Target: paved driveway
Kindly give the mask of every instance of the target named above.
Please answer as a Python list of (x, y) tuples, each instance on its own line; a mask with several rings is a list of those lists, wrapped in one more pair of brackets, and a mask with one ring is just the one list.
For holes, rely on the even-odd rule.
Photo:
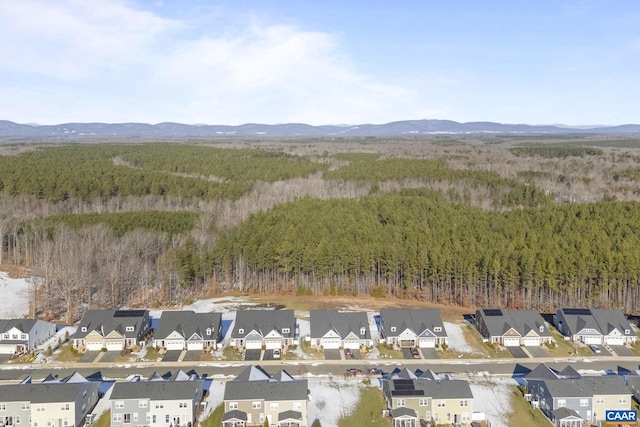
[(87, 351), (82, 355), (78, 361), (81, 363), (90, 363), (94, 361), (98, 356), (101, 353), (98, 351)]
[(100, 362), (109, 362), (107, 363), (115, 362), (116, 360), (120, 355), (120, 351), (105, 351), (107, 352), (103, 352), (103, 354), (101, 358), (100, 357)]
[(162, 359), (163, 362), (174, 362), (178, 361), (180, 355), (181, 355), (182, 351), (180, 350), (167, 350)]
[(341, 360), (341, 351), (338, 349), (325, 349), (324, 352), (324, 356), (325, 360)]
[(423, 358), (428, 359), (439, 359), (439, 355), (437, 350), (434, 348), (423, 348), (419, 350), (422, 352)]
[(547, 357), (549, 356), (547, 352), (546, 352), (544, 348), (537, 346), (529, 346), (525, 348), (527, 349), (527, 350), (534, 358), (543, 357)]
[(529, 358), (529, 357), (524, 351), (521, 347), (517, 346), (508, 346), (510, 347), (506, 347), (513, 356), (513, 357), (518, 358)]
[(266, 349), (263, 354), (262, 356), (262, 360), (275, 360), (273, 357), (273, 349)]
[(249, 349), (245, 351), (244, 361), (257, 361), (261, 360), (261, 352), (263, 352), (259, 349)]
[(629, 349), (623, 345), (611, 345), (610, 348), (615, 352), (617, 356), (634, 356), (633, 352)]
[(415, 358), (414, 358), (411, 350), (413, 349), (411, 348), (404, 348), (403, 346), (402, 350), (403, 358), (406, 359), (417, 359)]
[(196, 362), (200, 361), (201, 356), (203, 352), (201, 351), (203, 350), (187, 350), (185, 356), (182, 361), (192, 361)]

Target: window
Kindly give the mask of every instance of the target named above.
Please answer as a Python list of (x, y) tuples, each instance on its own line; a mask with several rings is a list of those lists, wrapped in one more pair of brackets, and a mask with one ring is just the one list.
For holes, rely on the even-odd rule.
[(124, 401), (120, 400), (116, 400), (115, 403), (115, 407), (116, 409), (120, 409), (124, 408)]
[(157, 421), (157, 417), (154, 413), (154, 415), (152, 415), (152, 422), (154, 425)]
[(428, 406), (428, 399), (420, 399), (419, 402), (419, 406)]
[(125, 413), (123, 418), (123, 422), (126, 424), (130, 424), (131, 422), (131, 414), (129, 413)]
[(431, 413), (430, 411), (426, 411), (425, 418), (426, 420), (430, 420), (431, 418)]
[(604, 404), (604, 398), (605, 397), (600, 396), (596, 397), (596, 404)]
[(564, 399), (559, 399), (557, 403), (558, 403), (558, 407), (560, 408), (562, 407), (566, 407), (566, 400)]
[(134, 422), (137, 422), (138, 420), (138, 413), (136, 412), (137, 413), (133, 413), (133, 417), (132, 417)]
[(81, 327), (81, 332), (87, 332), (87, 328), (88, 327), (85, 326)]
[(441, 401), (438, 401), (437, 407), (444, 407), (446, 406), (446, 402), (443, 400), (439, 400)]
[(11, 416), (6, 416), (8, 417), (4, 417), (4, 423), (6, 426), (10, 426), (13, 425), (13, 417)]
[(1, 405), (0, 403), (0, 411), (6, 411), (6, 404), (2, 403)]
[(179, 402), (179, 408), (187, 408), (187, 402)]
[(261, 411), (259, 418), (261, 424), (264, 423), (265, 418), (265, 414), (262, 412)]
[[(112, 421), (114, 422), (121, 423), (122, 421), (122, 415), (123, 414), (114, 412), (113, 414)], [(49, 425), (50, 425), (49, 421), (48, 424)]]
[(21, 423), (21, 419), (19, 415), (15, 417), (15, 422), (16, 424), (20, 424)]
[(242, 328), (241, 327), (238, 331), (239, 334), (244, 334), (244, 329)]
[(627, 399), (626, 396), (619, 396), (618, 398), (618, 402), (619, 404), (623, 404), (627, 403)]
[(254, 401), (252, 404), (252, 409), (261, 409), (261, 402), (259, 401)]
[(146, 414), (146, 419), (147, 423), (149, 423), (151, 419), (151, 415), (148, 411)]
[(165, 419), (165, 421), (167, 424), (170, 423), (170, 415), (168, 414), (166, 414)]
[(279, 409), (279, 405), (276, 401), (275, 403), (270, 403), (270, 410), (273, 411), (277, 411)]
[(446, 416), (447, 422), (450, 422), (451, 420), (451, 413), (447, 413)]
[(460, 406), (463, 407), (467, 407), (468, 405), (468, 400), (461, 400), (460, 402)]
[(36, 408), (36, 412), (44, 412), (45, 410), (45, 409), (44, 405), (38, 405)]
[(396, 328), (397, 327), (393, 326), (390, 328), (391, 332), (396, 332)]
[(290, 332), (290, 328), (283, 328), (282, 331), (283, 334), (289, 334)]
[(21, 409), (24, 410), (30, 410), (30, 402), (23, 402), (21, 406)]
[(163, 402), (156, 402), (155, 407), (157, 409), (162, 409), (164, 407)]
[(21, 334), (21, 338), (19, 339), (24, 340), (28, 339), (27, 338), (27, 335), (25, 334)]
[(588, 405), (588, 399), (580, 399), (580, 406), (583, 407), (587, 407)]
[(148, 406), (148, 401), (146, 400), (140, 400), (139, 403), (139, 408), (147, 408)]
[(442, 327), (436, 326), (438, 327), (434, 327), (434, 332), (440, 332), (442, 331)]
[(300, 402), (294, 402), (293, 404), (293, 408), (294, 410), (298, 410), (298, 411), (302, 409), (302, 403)]
[(61, 410), (64, 411), (68, 411), (70, 409), (70, 405), (67, 403), (61, 405)]
[(134, 327), (132, 326), (127, 326), (125, 329), (126, 332), (132, 332), (134, 331)]
[(541, 325), (539, 328), (539, 332), (544, 332), (544, 326)]
[(624, 333), (627, 335), (631, 334), (630, 333), (630, 330), (629, 329), (625, 329)]
[(211, 328), (207, 328), (206, 331), (206, 335), (210, 335), (212, 334), (212, 330)]
[(3, 335), (4, 339), (9, 339), (10, 337), (9, 333), (6, 333)]
[(402, 407), (406, 406), (406, 402), (405, 399), (399, 399), (395, 402), (397, 403), (397, 407)]
[(365, 335), (366, 331), (367, 330), (363, 327), (360, 328), (360, 333), (361, 335)]
[(238, 402), (230, 402), (229, 405), (229, 409), (232, 410), (238, 409)]

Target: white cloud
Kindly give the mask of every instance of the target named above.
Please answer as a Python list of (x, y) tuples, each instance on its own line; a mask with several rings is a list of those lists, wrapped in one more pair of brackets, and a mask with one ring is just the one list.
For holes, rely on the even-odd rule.
[(119, 1), (86, 2), (81, 0), (47, 1), (0, 2), (0, 73), (7, 75), (0, 84), (0, 108), (14, 113), (8, 119), (22, 122), (107, 121), (176, 121), (188, 123), (237, 124), (254, 121), (266, 123), (303, 122), (312, 124), (382, 122), (412, 117), (419, 111), (415, 94), (409, 90), (377, 81), (375, 77), (360, 72), (340, 50), (339, 39), (328, 33), (306, 31), (293, 26), (264, 24), (250, 18), (243, 26), (226, 27), (222, 19), (207, 23), (208, 27), (193, 28), (194, 23), (166, 19)]

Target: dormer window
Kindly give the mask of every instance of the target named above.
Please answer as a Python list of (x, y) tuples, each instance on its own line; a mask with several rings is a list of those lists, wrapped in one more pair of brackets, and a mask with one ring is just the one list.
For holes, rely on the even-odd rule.
[(206, 335), (211, 335), (212, 331), (211, 328), (207, 328), (206, 331)]
[(625, 332), (623, 332), (627, 335), (631, 334), (630, 333), (630, 330), (629, 329), (625, 329)]
[(290, 328), (283, 328), (282, 331), (283, 334), (289, 334), (290, 332)]
[(539, 332), (544, 332), (544, 326), (540, 326), (539, 328)]
[(365, 335), (366, 330), (365, 327), (361, 327), (360, 329), (360, 333), (361, 335)]
[(134, 331), (134, 327), (132, 326), (127, 326), (125, 330), (128, 332), (132, 332)]
[(442, 331), (442, 327), (436, 326), (438, 327), (434, 327), (434, 331), (436, 332), (440, 332)]
[(239, 334), (243, 334), (244, 333), (244, 329), (242, 328), (241, 327), (238, 331)]
[(87, 328), (88, 327), (85, 326), (81, 327), (81, 332), (87, 332)]
[(396, 328), (397, 327), (393, 326), (390, 328), (391, 332), (396, 332)]

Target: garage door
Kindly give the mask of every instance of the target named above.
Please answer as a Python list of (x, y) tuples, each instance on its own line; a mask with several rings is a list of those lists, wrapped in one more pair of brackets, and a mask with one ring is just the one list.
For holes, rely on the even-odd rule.
[(624, 345), (624, 337), (611, 337), (607, 338), (607, 344), (612, 345)]
[(91, 343), (87, 343), (87, 350), (90, 351), (101, 351), (103, 346), (102, 343), (92, 342)]
[(359, 349), (360, 345), (359, 346), (359, 341), (345, 341), (344, 344), (344, 348), (353, 349)]
[(106, 343), (106, 347), (108, 351), (119, 351), (123, 349), (123, 343), (120, 341), (116, 342), (108, 342)]
[(326, 349), (339, 349), (340, 345), (340, 341), (338, 340), (323, 340), (322, 343), (323, 348)]
[(265, 348), (268, 349), (274, 349), (278, 348), (278, 349), (282, 347), (281, 342), (282, 341), (266, 341), (265, 344)]
[(584, 336), (583, 338), (583, 342), (586, 344), (601, 344), (601, 338), (597, 336)]
[(421, 348), (435, 348), (435, 339), (431, 340), (429, 340), (423, 339), (425, 340), (421, 340), (418, 342), (418, 346)]
[(191, 342), (187, 343), (187, 349), (190, 350), (202, 350), (204, 349), (204, 345), (202, 341), (198, 342)]
[(526, 338), (525, 336), (524, 341), (524, 345), (527, 346), (538, 346), (540, 345), (540, 341), (539, 338), (533, 337), (535, 338)]
[(182, 350), (184, 345), (183, 341), (181, 340), (166, 340), (165, 343), (167, 350)]
[(520, 341), (518, 337), (505, 337), (503, 340), (503, 345), (507, 347), (514, 346), (519, 346), (519, 343)]
[(262, 345), (262, 342), (260, 341), (246, 341), (245, 344), (245, 348), (248, 349), (261, 349)]

